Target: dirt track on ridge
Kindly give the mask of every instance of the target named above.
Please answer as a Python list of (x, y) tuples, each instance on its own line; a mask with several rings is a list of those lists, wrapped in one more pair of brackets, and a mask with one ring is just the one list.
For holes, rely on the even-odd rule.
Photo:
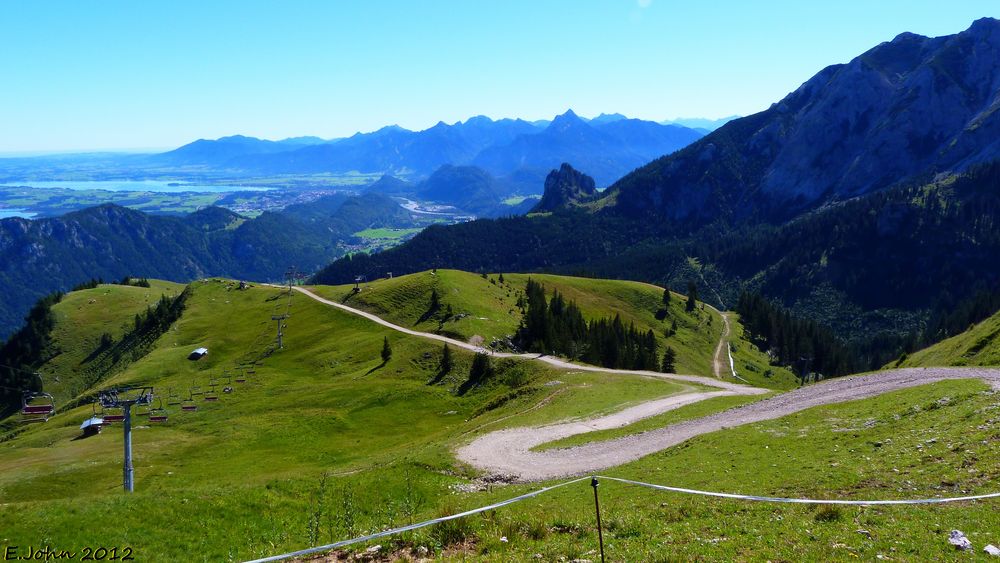
[[(720, 378), (672, 374), (635, 370), (617, 370), (577, 364), (549, 356), (530, 354), (500, 353), (444, 336), (412, 330), (392, 323), (370, 313), (323, 298), (302, 287), (294, 287), (297, 291), (319, 302), (365, 318), (380, 325), (409, 335), (444, 342), (469, 351), (490, 353), (493, 357), (516, 358), (543, 362), (558, 368), (586, 371), (648, 376), (695, 383), (720, 389), (719, 391), (686, 393), (645, 402), (608, 415), (586, 420), (565, 422), (542, 426), (505, 429), (484, 434), (456, 450), (459, 459), (481, 470), (513, 475), (520, 481), (534, 481), (589, 473), (626, 463), (663, 450), (697, 436), (723, 429), (786, 416), (812, 407), (869, 398), (893, 391), (944, 380), (981, 378), (1000, 392), (1000, 369), (980, 368), (910, 368), (829, 380), (715, 414), (620, 438), (573, 447), (535, 452), (529, 451), (535, 446), (570, 436), (598, 430), (621, 427), (643, 419), (712, 397), (732, 395), (760, 395), (769, 390), (724, 381)], [(713, 360), (718, 376), (721, 350), (730, 330), (725, 315), (726, 328)]]
[(725, 391), (682, 395), (642, 404), (608, 416), (586, 421), (500, 430), (483, 435), (457, 450), (458, 458), (483, 471), (515, 475), (519, 481), (543, 480), (589, 473), (626, 463), (668, 448), (700, 435), (723, 429), (781, 417), (813, 407), (873, 397), (888, 392), (943, 380), (973, 378), (982, 378), (1000, 392), (1000, 369), (974, 368), (911, 368), (829, 380), (746, 405), (707, 416), (628, 436), (569, 448), (532, 452), (532, 447), (569, 436), (599, 429), (617, 427), (709, 397), (734, 394)]

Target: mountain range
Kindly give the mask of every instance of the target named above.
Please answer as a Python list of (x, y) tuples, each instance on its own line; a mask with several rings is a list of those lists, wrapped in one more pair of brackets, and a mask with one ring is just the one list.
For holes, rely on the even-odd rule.
[[(875, 47), (847, 63), (829, 66), (765, 111), (730, 122), (683, 149), (636, 169), (581, 206), (578, 198), (551, 214), (430, 228), (402, 246), (382, 253), (337, 261), (315, 277), (322, 282), (342, 281), (359, 271), (400, 273), (432, 267), (452, 267), (484, 271), (544, 270), (637, 279), (681, 287), (690, 280), (708, 286), (702, 295), (718, 304), (732, 303), (743, 289), (759, 290), (798, 313), (836, 328), (845, 339), (900, 339), (925, 329), (932, 319), (960, 310), (984, 292), (997, 291), (1000, 269), (990, 257), (997, 250), (999, 197), (994, 162), (1000, 155), (1000, 21), (986, 18), (957, 35), (931, 38), (906, 33)], [(559, 201), (563, 196), (553, 191), (542, 199)]]
[(441, 123), (422, 131), (412, 131), (393, 125), (368, 133), (359, 133), (347, 138), (324, 141), (315, 138), (269, 141), (243, 136), (224, 137), (216, 140), (199, 140), (168, 152), (147, 157), (149, 165), (200, 166), (257, 174), (368, 173), (387, 173), (399, 176), (427, 177), (444, 165), (476, 165), (499, 177), (525, 171), (543, 177), (546, 172), (567, 160), (592, 172), (602, 185), (607, 185), (631, 170), (659, 156), (673, 152), (700, 138), (702, 133), (685, 127), (627, 118), (620, 114), (603, 114), (587, 122), (571, 110), (542, 125), (518, 119), (492, 120), (482, 115), (452, 124)]

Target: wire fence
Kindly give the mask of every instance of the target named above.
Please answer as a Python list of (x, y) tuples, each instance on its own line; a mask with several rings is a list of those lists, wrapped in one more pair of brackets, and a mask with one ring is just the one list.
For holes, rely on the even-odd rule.
[(496, 509), (538, 496), (556, 489), (584, 481), (591, 481), (591, 486), (596, 487), (598, 480), (603, 480), (668, 492), (690, 495), (759, 502), (819, 505), (849, 505), (860, 506), (883, 505), (924, 505), (963, 502), (1000, 498), (1000, 492), (956, 497), (939, 497), (912, 499), (881, 499), (865, 500), (843, 499), (822, 499), (762, 496), (701, 490), (663, 485), (621, 478), (605, 476), (576, 478), (520, 495), (506, 500), (458, 513), (350, 539), (258, 559), (250, 560), (245, 563), (261, 563), (279, 561), (328, 551), (430, 526), (447, 521), (466, 517)]

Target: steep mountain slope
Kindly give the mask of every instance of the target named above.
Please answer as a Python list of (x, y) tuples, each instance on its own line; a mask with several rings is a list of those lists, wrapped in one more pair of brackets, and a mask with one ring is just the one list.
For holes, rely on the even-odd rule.
[[(682, 287), (689, 279), (711, 288), (705, 297), (718, 305), (734, 303), (742, 288), (760, 291), (801, 315), (832, 327), (846, 339), (870, 341), (883, 352), (870, 355), (874, 359), (906, 349), (909, 335), (924, 332), (949, 309), (996, 285), (996, 219), (1000, 211), (996, 166), (974, 164), (1000, 157), (992, 130), (1000, 124), (991, 104), (1000, 89), (1000, 57), (992, 56), (1000, 40), (1000, 22), (986, 18), (959, 35), (929, 39), (906, 34), (877, 47), (848, 64), (827, 68), (770, 110), (731, 122), (690, 146), (628, 174), (588, 208), (594, 211), (566, 210), (548, 216), (473, 223), (429, 230), (397, 250), (331, 265), (320, 277), (345, 281), (351, 271), (372, 269), (405, 273), (432, 267), (458, 267), (463, 269), (577, 272), (642, 280)], [(917, 337), (937, 339), (954, 333), (936, 333)], [(957, 175), (943, 173), (950, 168), (968, 171)]]
[(967, 330), (928, 347), (900, 357), (897, 361), (891, 362), (888, 367), (970, 366), (1000, 366), (1000, 312), (970, 327)]
[(260, 280), (280, 279), (287, 267), (294, 264), (303, 271), (314, 270), (345, 252), (340, 243), (353, 237), (353, 232), (374, 227), (413, 227), (415, 222), (409, 213), (393, 201), (377, 193), (347, 198), (336, 194), (302, 206), (290, 206), (287, 212), (266, 212), (250, 221), (224, 209), (208, 208), (183, 217), (154, 216), (110, 204), (57, 217), (36, 220), (0, 219), (0, 285), (9, 289), (0, 307), (0, 338), (10, 334), (21, 324), (22, 316), (37, 299), (50, 292), (67, 289), (90, 278), (119, 279), (127, 275), (163, 278), (174, 281), (187, 281), (212, 274), (223, 274), (245, 279)]
[(983, 18), (958, 35), (930, 38), (907, 33), (872, 49), (848, 63), (829, 66), (768, 110), (730, 123), (674, 155), (666, 156), (621, 179), (611, 189), (620, 212), (633, 216), (650, 216), (701, 223), (721, 218), (785, 218), (822, 203), (872, 192), (923, 175), (965, 168), (1000, 156), (1000, 96), (1000, 21)]

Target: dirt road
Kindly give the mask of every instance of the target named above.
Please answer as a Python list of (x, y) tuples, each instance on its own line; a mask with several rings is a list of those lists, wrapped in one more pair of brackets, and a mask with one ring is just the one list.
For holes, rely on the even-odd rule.
[[(529, 451), (535, 446), (570, 436), (603, 429), (616, 428), (705, 399), (718, 396), (764, 394), (769, 390), (733, 383), (714, 378), (628, 370), (616, 370), (572, 363), (554, 357), (531, 354), (496, 353), (475, 345), (439, 335), (417, 331), (394, 324), (375, 315), (321, 297), (302, 287), (295, 287), (297, 291), (319, 302), (365, 318), (380, 325), (409, 335), (444, 342), (466, 350), (489, 353), (495, 357), (516, 358), (543, 362), (558, 368), (585, 371), (642, 375), (701, 384), (720, 389), (720, 391), (681, 394), (640, 404), (609, 415), (588, 420), (501, 430), (483, 435), (457, 450), (458, 458), (484, 471), (516, 475), (522, 481), (541, 480), (588, 473), (629, 462), (678, 444), (697, 436), (726, 428), (782, 417), (812, 407), (868, 398), (892, 391), (944, 380), (981, 378), (1000, 391), (1000, 369), (978, 368), (910, 368), (830, 380), (712, 415), (625, 437), (568, 448), (538, 452)], [(729, 319), (723, 314), (725, 329), (714, 359), (716, 376), (721, 375), (723, 366), (722, 351), (730, 332)]]
[(861, 376), (834, 379), (708, 416), (629, 436), (570, 448), (531, 452), (532, 447), (569, 436), (604, 428), (613, 428), (713, 396), (732, 394), (725, 391), (682, 395), (642, 404), (609, 416), (587, 421), (501, 430), (484, 435), (457, 450), (459, 459), (479, 469), (495, 473), (512, 474), (522, 481), (541, 480), (590, 473), (632, 461), (681, 443), (694, 437), (723, 429), (781, 417), (813, 407), (873, 397), (888, 392), (943, 380), (973, 378), (981, 378), (1000, 391), (1000, 369), (972, 368), (916, 368), (882, 372)]
[(405, 334), (447, 343), (453, 346), (475, 352), (483, 352), (499, 358), (515, 358), (542, 362), (561, 369), (629, 375), (640, 375), (694, 383), (727, 390), (739, 394), (764, 394), (767, 390), (720, 380), (715, 378), (690, 375), (668, 374), (658, 372), (638, 370), (620, 370), (575, 363), (547, 355), (494, 352), (485, 348), (441, 335), (413, 330), (390, 322), (376, 315), (319, 296), (303, 287), (294, 287), (295, 290), (323, 304), (360, 316), (380, 325)]

